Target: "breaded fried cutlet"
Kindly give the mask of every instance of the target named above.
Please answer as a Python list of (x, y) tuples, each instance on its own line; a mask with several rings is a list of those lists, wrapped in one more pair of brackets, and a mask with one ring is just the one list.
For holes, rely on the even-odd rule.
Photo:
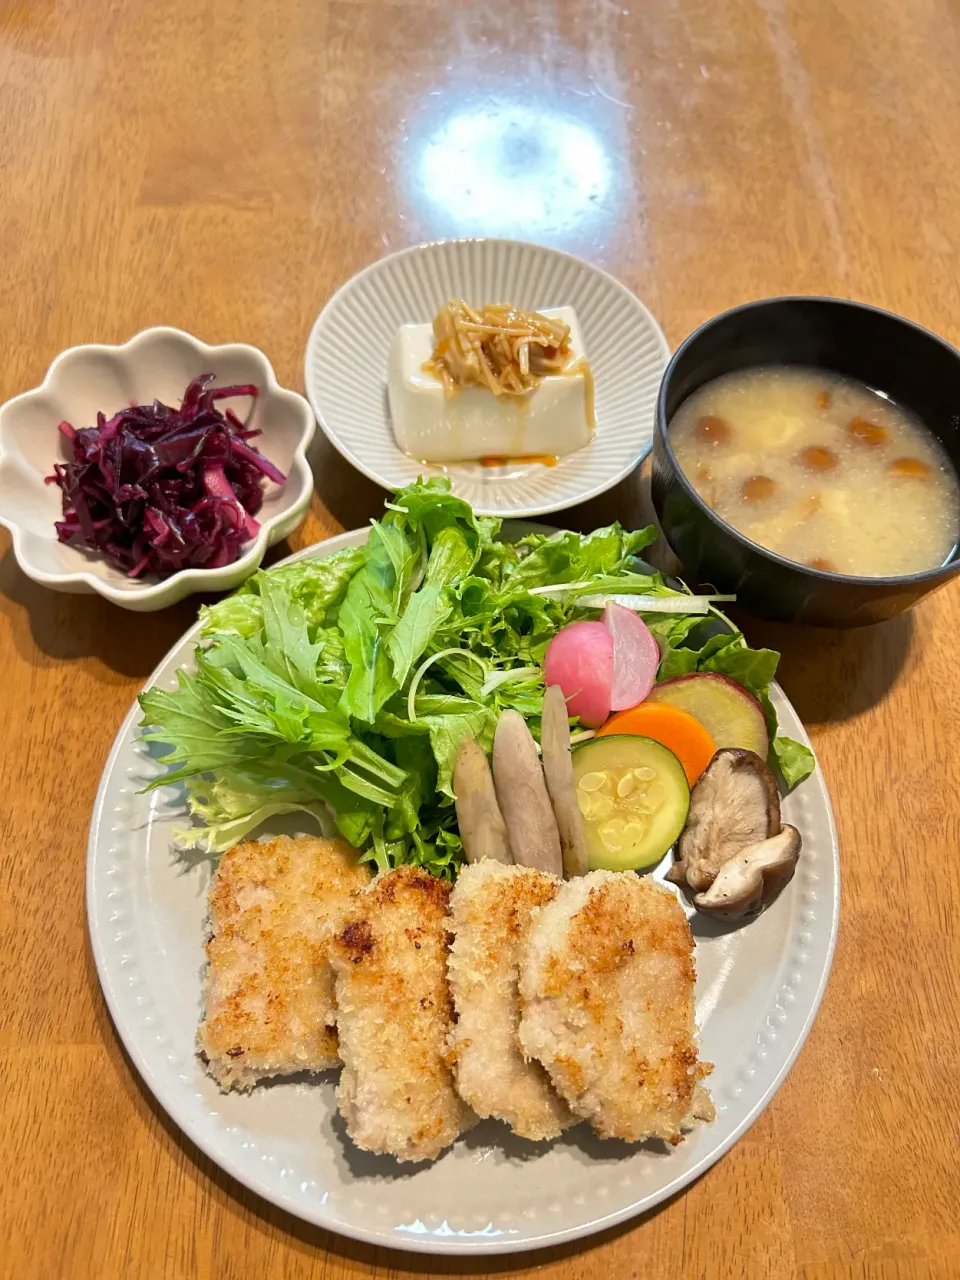
[(712, 1068), (699, 1062), (695, 1038), (693, 941), (689, 925), (677, 898), (667, 889), (635, 874), (597, 871), (566, 883), (554, 899), (539, 911), (529, 931), (520, 976), (521, 1009), (520, 1042), (525, 1052), (541, 1062), (570, 1109), (590, 1122), (601, 1137), (637, 1141), (658, 1137), (676, 1145), (694, 1119), (712, 1119), (713, 1107), (699, 1082)]
[(501, 1118), (520, 1136), (536, 1141), (554, 1138), (576, 1120), (554, 1089), (542, 1065), (524, 1059), (517, 1036), (519, 1023), (518, 966), (522, 942), (537, 909), (552, 900), (563, 882), (539, 870), (486, 859), (462, 868), (451, 897), (451, 914), (454, 937), (448, 962), (448, 976), (457, 1019), (450, 1034), (450, 1048), (457, 1090), (478, 1116)]
[(343, 1067), (337, 1101), (351, 1139), (360, 1148), (411, 1162), (434, 1159), (475, 1119), (458, 1096), (444, 1056), (452, 1012), (446, 976), (449, 885), (418, 868), (404, 866), (379, 875), (361, 896), (330, 952), (336, 975), (337, 1022)]
[(282, 836), (267, 842), (247, 841), (223, 853), (209, 893), (211, 935), (206, 948), (208, 961), (204, 1018), (198, 1033), (198, 1044), (212, 1074), (224, 1089), (249, 1089), (261, 1078), (309, 1070), (322, 1071), (338, 1064), (333, 975), (326, 953), (345, 916), (352, 896), (371, 882), (370, 872), (345, 841)]

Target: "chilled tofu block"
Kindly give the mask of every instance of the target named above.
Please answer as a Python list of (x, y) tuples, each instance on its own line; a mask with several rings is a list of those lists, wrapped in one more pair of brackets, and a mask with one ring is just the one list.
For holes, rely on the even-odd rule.
[(576, 315), (570, 306), (544, 311), (543, 315), (570, 326), (571, 361), (562, 374), (547, 376), (526, 395), (495, 395), (486, 386), (470, 386), (448, 393), (436, 375), (424, 369), (435, 348), (432, 323), (403, 325), (395, 335), (389, 356), (388, 395), (394, 433), (399, 448), (419, 461), (441, 464), (487, 458), (517, 458), (525, 456), (563, 456), (588, 444), (594, 429), (593, 384)]

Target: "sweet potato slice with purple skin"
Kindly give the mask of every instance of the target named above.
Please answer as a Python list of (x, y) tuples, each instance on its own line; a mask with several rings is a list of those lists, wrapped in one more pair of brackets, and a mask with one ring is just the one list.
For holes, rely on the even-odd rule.
[(769, 735), (763, 708), (758, 699), (742, 686), (728, 677), (713, 672), (699, 672), (671, 678), (656, 684), (648, 697), (649, 701), (668, 703), (688, 712), (701, 722), (713, 738), (718, 748), (741, 748), (750, 750), (766, 760), (769, 749)]

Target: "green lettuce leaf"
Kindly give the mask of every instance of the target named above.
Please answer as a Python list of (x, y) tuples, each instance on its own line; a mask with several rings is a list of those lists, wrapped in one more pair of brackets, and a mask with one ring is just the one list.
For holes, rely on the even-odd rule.
[(755, 650), (748, 647), (740, 638), (740, 643), (717, 644), (711, 641), (703, 648), (709, 648), (712, 643), (717, 647), (698, 665), (698, 670), (710, 671), (727, 676), (756, 694), (764, 692), (774, 680), (779, 660), (779, 653), (766, 649)]
[(521, 558), (513, 565), (508, 567), (504, 577), (504, 585), (539, 587), (560, 583), (575, 582), (607, 576), (617, 576), (629, 568), (629, 560), (657, 537), (652, 526), (629, 534), (618, 523), (583, 535), (568, 531), (555, 535), (534, 534), (523, 539), (516, 545)]
[(451, 525), (438, 531), (430, 549), (423, 586), (409, 598), (402, 615), (387, 639), (386, 650), (391, 660), (393, 678), (398, 688), (404, 684), (439, 629), (454, 613), (455, 606), (451, 591), (460, 581), (471, 573), (477, 557), (477, 540), (457, 525)]
[[(547, 644), (572, 619), (601, 615), (578, 604), (578, 595), (601, 592), (679, 595), (639, 555), (654, 537), (651, 528), (629, 533), (616, 524), (588, 533), (534, 534), (514, 543), (501, 538), (499, 520), (476, 516), (444, 479), (429, 479), (399, 491), (363, 546), (255, 573), (234, 596), (202, 610), (202, 634), (193, 674), (178, 671), (176, 690), (154, 688), (141, 695), (143, 738), (160, 746), (170, 771), (151, 785), (180, 784), (194, 824), (179, 837), (186, 843), (221, 851), (278, 814), (301, 812), (347, 839), (376, 868), (413, 864), (452, 880), (464, 857), (453, 804), (452, 771), (461, 740), (470, 734), (489, 752), (498, 716), (506, 706), (518, 709), (538, 737), (543, 694), (542, 663)], [(724, 619), (680, 614), (642, 614), (662, 648), (661, 678), (696, 671), (716, 671), (740, 682), (763, 700), (773, 739), (771, 759), (789, 786), (808, 774), (813, 758), (801, 745), (776, 736), (776, 720), (768, 693), (778, 655), (751, 648)], [(566, 588), (556, 597), (538, 591), (560, 583)]]
[(397, 615), (394, 609), (394, 591), (399, 588), (398, 563), (402, 574), (410, 563), (399, 556), (399, 531), (374, 523), (367, 543), (365, 564), (350, 580), (338, 617), (345, 655), (350, 671), (341, 699), (341, 705), (345, 713), (371, 724), (380, 708), (399, 687), (393, 676), (384, 641), (384, 631), (396, 622)]
[(786, 736), (778, 735), (772, 741), (772, 751), (776, 767), (789, 791), (814, 772), (815, 767), (815, 758), (811, 750), (804, 745)]
[(215, 778), (197, 777), (187, 782), (187, 802), (195, 823), (174, 833), (180, 846), (186, 848), (202, 847), (212, 852), (222, 851), (246, 837), (256, 828), (273, 816), (297, 812), (309, 814), (325, 830), (332, 834), (335, 826), (347, 841), (360, 849), (370, 838), (378, 807), (344, 788), (331, 773), (320, 774), (288, 763), (278, 770), (259, 766), (219, 770)]
[(235, 594), (200, 610), (204, 634), (232, 634), (249, 637), (257, 634), (262, 626), (261, 586), (265, 580), (279, 587), (283, 587), (300, 606), (311, 629), (322, 625), (332, 605), (341, 598), (348, 581), (365, 561), (364, 547), (346, 548), (325, 558), (305, 559), (268, 570), (260, 570), (245, 582)]
[(809, 749), (790, 739), (778, 735), (777, 715), (769, 696), (769, 686), (775, 678), (780, 655), (771, 649), (750, 649), (741, 634), (723, 619), (723, 630), (710, 636), (697, 648), (690, 642), (711, 625), (703, 620), (680, 617), (670, 625), (660, 627), (648, 617), (647, 622), (665, 647), (658, 673), (658, 681), (699, 671), (719, 673), (735, 681), (759, 698), (764, 709), (771, 741), (768, 763), (779, 773), (789, 790), (814, 771), (815, 759)]

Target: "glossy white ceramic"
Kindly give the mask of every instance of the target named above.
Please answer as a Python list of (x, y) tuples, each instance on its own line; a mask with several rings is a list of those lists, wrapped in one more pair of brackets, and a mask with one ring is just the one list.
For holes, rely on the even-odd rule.
[[(731, 928), (695, 915), (698, 1014), (704, 1058), (716, 1064), (709, 1084), (718, 1112), (715, 1123), (697, 1128), (678, 1148), (601, 1141), (581, 1125), (553, 1144), (532, 1145), (514, 1137), (501, 1125), (485, 1121), (430, 1166), (404, 1166), (354, 1149), (336, 1113), (333, 1077), (275, 1083), (243, 1096), (221, 1094), (194, 1054), (200, 1012), (209, 863), (195, 856), (181, 860), (173, 851), (172, 828), (183, 822), (178, 788), (164, 787), (145, 795), (141, 787), (164, 770), (135, 733), (139, 712), (134, 705), (119, 731), (101, 780), (90, 831), (87, 879), (88, 919), (95, 961), (111, 1014), (132, 1061), (170, 1117), (210, 1158), (248, 1187), (301, 1218), (342, 1234), (396, 1249), (433, 1253), (492, 1254), (526, 1250), (583, 1237), (649, 1209), (685, 1186), (717, 1160), (757, 1118), (777, 1090), (809, 1033), (827, 981), (835, 944), (839, 904), (838, 850), (830, 804), (819, 770), (783, 802), (783, 816), (802, 832), (803, 848), (796, 876), (770, 910), (746, 925)], [(169, 653), (149, 681), (173, 689), (178, 667), (191, 662), (196, 626)], [(783, 693), (775, 686), (772, 695), (784, 733), (807, 742), (803, 727)], [(365, 529), (329, 540), (301, 554), (326, 555), (367, 538)], [(296, 832), (296, 819), (270, 830)]]
[[(304, 518), (313, 490), (313, 478), (305, 453), (315, 430), (314, 413), (301, 395), (281, 387), (265, 354), (246, 344), (208, 345), (185, 332), (166, 326), (147, 329), (120, 346), (92, 344), (72, 347), (55, 358), (41, 386), (15, 397), (0, 408), (0, 523), (10, 530), (17, 561), (30, 578), (53, 589), (73, 593), (96, 593), (129, 610), (150, 611), (163, 608), (196, 591), (221, 591), (235, 588), (258, 567), (268, 547), (289, 534)], [(61, 491), (44, 481), (63, 454), (57, 425), (64, 419), (77, 427), (95, 424), (98, 410), (111, 414), (130, 402), (146, 403), (156, 399), (178, 405), (188, 382), (205, 371), (215, 373), (220, 386), (253, 382), (261, 389), (250, 422), (264, 432), (254, 443), (288, 478), (282, 488), (267, 481), (258, 534), (233, 564), (213, 569), (185, 569), (161, 581), (133, 579), (94, 554), (59, 542), (53, 524), (61, 516)], [(250, 400), (238, 400), (233, 406), (243, 419), (249, 414)]]
[[(632, 471), (651, 446), (657, 390), (670, 353), (662, 331), (643, 303), (611, 275), (580, 258), (542, 246), (507, 239), (447, 240), (409, 248), (379, 260), (352, 278), (327, 302), (314, 325), (306, 350), (305, 373), (307, 392), (323, 431), (348, 461), (384, 488), (394, 489), (415, 481), (419, 475), (448, 474), (455, 492), (469, 501), (478, 513), (518, 518), (558, 511), (604, 492)], [(427, 323), (450, 296), (477, 303), (510, 301), (530, 310), (572, 306), (577, 314), (595, 384), (596, 431), (590, 444), (559, 459), (555, 467), (523, 459), (492, 467), (474, 461), (433, 467), (403, 453), (395, 442), (386, 395), (388, 355), (395, 333), (404, 323)]]

